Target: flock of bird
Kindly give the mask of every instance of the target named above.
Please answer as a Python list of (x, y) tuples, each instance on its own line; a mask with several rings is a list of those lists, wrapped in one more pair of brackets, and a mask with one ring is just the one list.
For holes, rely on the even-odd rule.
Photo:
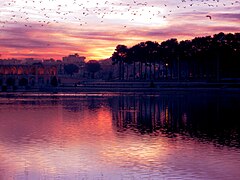
[[(100, 23), (106, 22), (110, 16), (119, 17), (124, 16), (125, 18), (129, 18), (129, 22), (134, 22), (136, 18), (140, 18), (147, 14), (148, 19), (144, 19), (149, 22), (153, 18), (168, 18), (172, 13), (189, 8), (196, 12), (196, 6), (205, 6), (211, 8), (217, 8), (221, 6), (240, 6), (240, 0), (228, 0), (227, 2), (222, 0), (179, 0), (178, 5), (174, 6), (170, 3), (159, 3), (158, 5), (154, 5), (144, 0), (133, 0), (125, 2), (123, 0), (118, 2), (109, 0), (110, 1), (97, 1), (93, 2), (93, 0), (70, 0), (66, 1), (56, 0), (12, 0), (8, 1), (0, 0), (0, 30), (8, 25), (15, 24), (22, 24), (27, 28), (31, 28), (34, 26), (43, 27), (48, 25), (61, 23), (70, 22), (83, 26), (90, 23), (89, 18), (93, 18)], [(204, 15), (211, 20), (213, 17), (208, 14)], [(120, 25), (126, 29), (128, 23)], [(117, 18), (115, 21), (119, 21)]]

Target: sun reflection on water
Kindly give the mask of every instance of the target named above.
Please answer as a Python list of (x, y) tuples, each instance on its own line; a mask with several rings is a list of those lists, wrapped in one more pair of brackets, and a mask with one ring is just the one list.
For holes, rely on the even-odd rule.
[[(230, 112), (224, 108), (228, 103), (225, 101), (217, 107), (222, 109), (222, 116), (216, 116), (220, 125), (216, 124), (214, 128), (225, 132), (227, 136), (223, 139), (222, 134), (218, 134), (218, 131), (212, 131), (212, 113), (215, 113), (214, 104), (210, 109), (208, 122), (206, 127), (201, 114), (190, 113), (189, 108), (195, 112), (207, 112), (203, 105), (196, 106), (197, 99), (193, 102), (181, 102), (184, 98), (175, 97), (173, 101), (167, 97), (128, 97), (114, 96), (100, 97), (91, 97), (59, 98), (10, 99), (1, 101), (0, 118), (0, 151), (1, 157), (0, 169), (3, 179), (8, 179), (12, 177), (19, 179), (28, 177), (32, 179), (55, 178), (65, 179), (88, 178), (99, 179), (103, 178), (112, 179), (147, 178), (154, 179), (172, 177), (180, 177), (186, 179), (192, 177), (199, 179), (227, 177), (226, 174), (236, 177), (240, 175), (238, 169), (240, 165), (238, 143), (239, 129), (234, 120), (227, 126), (221, 126), (222, 120), (220, 119)], [(221, 144), (223, 140), (235, 143), (234, 148), (227, 144)], [(229, 127), (235, 127), (230, 131), (236, 133), (231, 136), (227, 135)], [(230, 111), (234, 113), (234, 108)], [(224, 167), (220, 164), (224, 162)]]

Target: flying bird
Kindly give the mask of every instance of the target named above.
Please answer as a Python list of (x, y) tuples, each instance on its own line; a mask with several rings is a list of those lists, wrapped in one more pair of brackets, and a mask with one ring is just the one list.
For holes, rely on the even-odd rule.
[(206, 15), (206, 17), (208, 17), (211, 21), (212, 17), (210, 15)]

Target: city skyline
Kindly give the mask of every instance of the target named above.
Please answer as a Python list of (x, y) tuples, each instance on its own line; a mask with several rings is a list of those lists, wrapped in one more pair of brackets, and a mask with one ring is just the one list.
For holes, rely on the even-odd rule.
[(239, 22), (240, 16), (240, 1), (232, 0), (227, 1), (215, 0), (189, 0), (169, 1), (157, 0), (144, 1), (138, 0), (134, 1), (118, 0), (101, 1), (93, 0), (89, 1), (69, 0), (49, 0), (45, 1), (41, 0), (34, 0), (30, 1), (22, 0), (12, 0), (8, 2), (0, 0), (0, 12), (1, 16), (0, 27), (0, 50), (1, 58), (25, 58), (29, 57), (36, 58), (50, 58), (59, 59), (69, 54), (77, 53), (81, 56), (85, 56), (89, 60), (93, 59), (97, 60), (109, 58), (118, 44), (124, 44), (129, 47), (140, 42), (149, 40), (160, 42), (172, 38), (176, 38), (180, 41), (200, 36), (212, 35), (220, 32), (229, 33), (240, 32), (240, 26)]

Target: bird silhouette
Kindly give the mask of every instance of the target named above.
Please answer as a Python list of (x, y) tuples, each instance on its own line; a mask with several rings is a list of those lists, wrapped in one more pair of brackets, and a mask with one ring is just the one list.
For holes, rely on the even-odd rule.
[(212, 17), (210, 15), (206, 15), (206, 17), (208, 17), (211, 21)]

